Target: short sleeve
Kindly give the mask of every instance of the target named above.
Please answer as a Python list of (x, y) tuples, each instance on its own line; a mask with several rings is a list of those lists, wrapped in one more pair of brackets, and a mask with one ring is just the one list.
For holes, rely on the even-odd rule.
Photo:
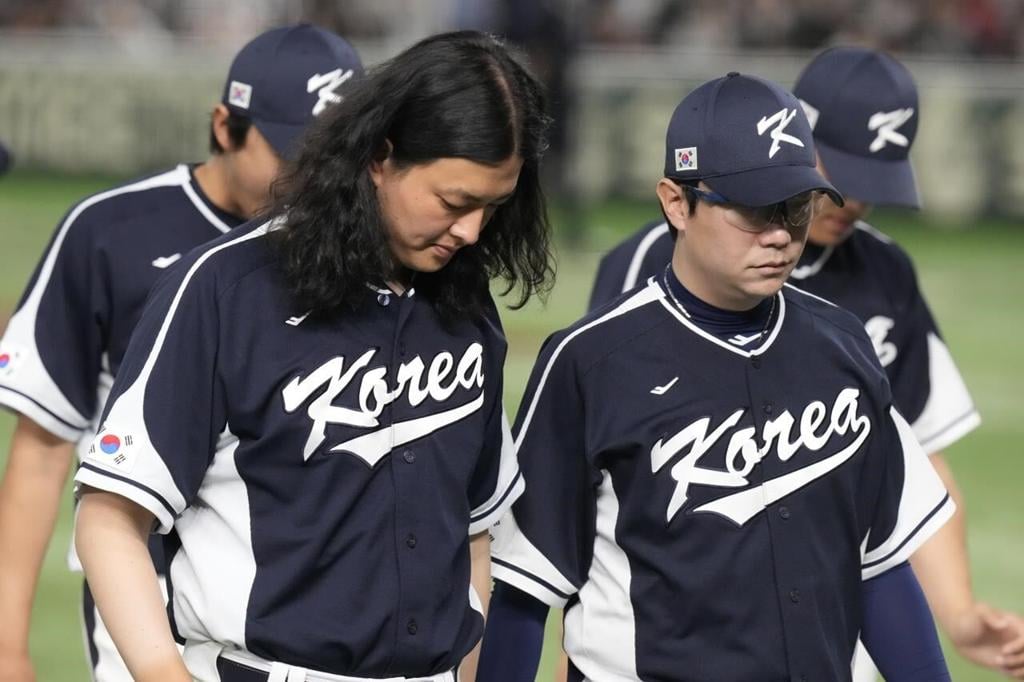
[(550, 606), (561, 607), (585, 582), (594, 543), (596, 508), (596, 479), (586, 460), (584, 406), (578, 387), (578, 378), (571, 362), (563, 352), (565, 341), (556, 336), (548, 340), (533, 370), (517, 419), (515, 430), (515, 448), (526, 482), (526, 490), (493, 531), (492, 576), (521, 590)]
[(119, 494), (148, 509), (158, 519), (158, 531), (167, 533), (198, 491), (226, 421), (224, 400), (217, 374), (219, 328), (218, 299), (211, 273), (199, 270), (205, 256), (188, 268), (178, 268), (157, 285), (134, 333), (101, 420), (101, 426), (76, 475), (76, 483)]
[(98, 409), (98, 394), (109, 309), (102, 271), (97, 265), (96, 250), (87, 214), (83, 216), (84, 207), (80, 206), (72, 210), (57, 229), (0, 341), (0, 404), (30, 418), (51, 433), (68, 441), (76, 441), (89, 426)]
[(882, 319), (869, 320), (866, 325), (890, 379), (895, 404), (911, 425), (918, 440), (928, 454), (939, 451), (950, 445), (980, 424), (980, 418), (970, 394), (919, 288), (912, 266), (908, 263), (910, 282), (905, 288), (899, 318), (895, 323), (898, 332), (890, 342), (885, 339), (885, 330), (877, 326), (891, 324)]
[(888, 418), (880, 421), (880, 432), (874, 439), (875, 454), (882, 463), (881, 484), (864, 547), (862, 563), (862, 576), (866, 581), (904, 562), (954, 514), (955, 505), (908, 424), (895, 408), (890, 408)]

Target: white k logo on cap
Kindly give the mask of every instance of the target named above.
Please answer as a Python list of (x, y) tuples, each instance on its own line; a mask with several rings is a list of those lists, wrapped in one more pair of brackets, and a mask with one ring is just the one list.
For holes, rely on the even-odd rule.
[(324, 74), (315, 74), (307, 80), (307, 92), (311, 93), (317, 90), (318, 100), (312, 111), (313, 116), (317, 116), (330, 104), (340, 103), (343, 97), (335, 91), (355, 74), (352, 69), (345, 70), (339, 68)]
[(868, 124), (869, 131), (877, 131), (877, 136), (869, 146), (870, 152), (878, 152), (889, 143), (904, 147), (909, 147), (909, 141), (907, 137), (896, 131), (914, 115), (914, 108), (905, 108), (886, 112), (877, 112), (870, 117)]
[(769, 159), (773, 158), (780, 148), (782, 141), (800, 147), (805, 146), (800, 139), (783, 132), (797, 113), (796, 109), (783, 108), (770, 117), (763, 116), (757, 125), (757, 132), (760, 137), (772, 126), (770, 134), (772, 142), (769, 152)]

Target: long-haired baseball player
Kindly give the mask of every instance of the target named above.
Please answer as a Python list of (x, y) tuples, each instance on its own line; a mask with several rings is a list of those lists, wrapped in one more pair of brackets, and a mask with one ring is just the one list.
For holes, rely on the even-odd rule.
[[(502, 407), (502, 369), (506, 346), (488, 282), (501, 276), (526, 299), (549, 280), (548, 224), (537, 174), (548, 122), (539, 83), (492, 37), (466, 32), (429, 37), (370, 73), (319, 120), (302, 147), (269, 220), (255, 221), (193, 253), (156, 289), (127, 353), (95, 440), (76, 477), (82, 495), (77, 546), (100, 610), (137, 680), (387, 680), (450, 681), (480, 638), (489, 583), (489, 528), (523, 489)], [(168, 628), (142, 547), (152, 529), (167, 537), (173, 627)], [(177, 652), (172, 635), (184, 643), (184, 660)]]
[(668, 127), (664, 176), (656, 188), (664, 214), (678, 232), (671, 262), (649, 281), (548, 339), (538, 358), (516, 420), (514, 442), (527, 489), (495, 530), (493, 574), (497, 582), (480, 666), (486, 679), (530, 680), (535, 672), (547, 606), (564, 607), (564, 641), (572, 680), (728, 680), (736, 682), (851, 679), (850, 663), (859, 633), (893, 680), (949, 680), (928, 606), (905, 560), (953, 514), (954, 504), (894, 406), (890, 386), (862, 326), (849, 312), (784, 284), (801, 253), (815, 202), (842, 199), (817, 171), (810, 127), (795, 96), (767, 81), (734, 73), (699, 86), (678, 105)]
[[(964, 507), (956, 481), (942, 451), (980, 424), (978, 412), (921, 291), (912, 262), (903, 249), (863, 220), (873, 205), (919, 208), (920, 203), (909, 155), (917, 130), (920, 110), (916, 85), (908, 69), (887, 52), (857, 47), (840, 47), (823, 51), (805, 69), (793, 87), (812, 125), (821, 170), (847, 199), (842, 207), (824, 203), (809, 225), (808, 244), (790, 278), (796, 287), (823, 297), (854, 313), (864, 324), (892, 386), (894, 403), (909, 423), (960, 508)], [(912, 564), (941, 627), (961, 655), (976, 663), (1024, 680), (1024, 618), (978, 602), (972, 593), (963, 516), (961, 512), (913, 556)], [(673, 239), (667, 224), (660, 219), (648, 225), (609, 252), (602, 261), (591, 296), (591, 310), (658, 274), (671, 258)], [(872, 679), (874, 675), (867, 661), (858, 661), (857, 679)]]
[[(233, 59), (220, 102), (211, 113), (210, 156), (203, 164), (185, 165), (106, 190), (77, 203), (61, 221), (0, 341), (0, 404), (19, 415), (0, 495), (0, 679), (30, 680), (35, 677), (28, 653), (29, 614), (43, 556), (54, 525), (64, 481), (77, 453), (84, 456), (98, 424), (100, 411), (123, 362), (130, 337), (142, 313), (147, 294), (157, 279), (194, 247), (218, 237), (267, 206), (272, 182), (284, 157), (292, 153), (300, 131), (326, 105), (340, 99), (349, 80), (363, 73), (359, 57), (347, 42), (331, 32), (305, 24), (273, 29), (250, 41)], [(131, 679), (97, 613), (87, 584), (83, 591), (83, 621), (93, 678), (100, 682)], [(165, 573), (160, 542), (150, 543), (159, 574)], [(70, 567), (80, 571), (77, 556), (70, 552)]]

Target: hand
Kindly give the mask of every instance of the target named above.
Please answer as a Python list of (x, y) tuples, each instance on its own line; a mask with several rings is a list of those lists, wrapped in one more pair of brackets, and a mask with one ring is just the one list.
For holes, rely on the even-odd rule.
[(958, 617), (954, 628), (948, 633), (959, 654), (974, 663), (1000, 672), (1013, 679), (1024, 680), (1024, 620), (1019, 615), (1001, 611), (982, 603), (976, 603), (972, 608)]
[(33, 666), (27, 652), (21, 653), (0, 652), (0, 682), (36, 682), (36, 677)]

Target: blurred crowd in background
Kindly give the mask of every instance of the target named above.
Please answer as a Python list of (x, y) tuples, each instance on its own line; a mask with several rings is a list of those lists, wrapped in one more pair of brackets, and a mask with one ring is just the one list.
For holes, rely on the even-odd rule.
[(998, 58), (1024, 56), (1024, 3), (1016, 0), (501, 0), (494, 2), (479, 0), (180, 0), (6, 0), (0, 4), (0, 26), (12, 31), (81, 30), (102, 32), (128, 41), (144, 36), (187, 36), (230, 41), (256, 33), (265, 26), (305, 17), (353, 38), (372, 38), (408, 31), (423, 32), (429, 24), (528, 31), (540, 28), (558, 29), (568, 41), (585, 44), (646, 45), (688, 45), (709, 48), (783, 48), (814, 49), (835, 42), (872, 42), (889, 50)]
[(834, 44), (858, 44), (889, 49), (906, 62), (921, 89), (921, 125), (914, 153), (926, 211), (966, 225), (970, 216), (1024, 217), (1024, 0), (0, 0), (0, 134), (24, 169), (130, 176), (165, 166), (185, 154), (202, 155), (208, 106), (216, 95), (229, 56), (253, 36), (271, 26), (306, 20), (332, 29), (353, 42), (370, 65), (433, 33), (461, 28), (491, 31), (522, 47), (536, 73), (547, 83), (555, 122), (546, 169), (549, 192), (584, 204), (612, 196), (646, 197), (657, 172), (666, 114), (684, 91), (728, 70), (745, 71), (790, 84), (815, 51)]

